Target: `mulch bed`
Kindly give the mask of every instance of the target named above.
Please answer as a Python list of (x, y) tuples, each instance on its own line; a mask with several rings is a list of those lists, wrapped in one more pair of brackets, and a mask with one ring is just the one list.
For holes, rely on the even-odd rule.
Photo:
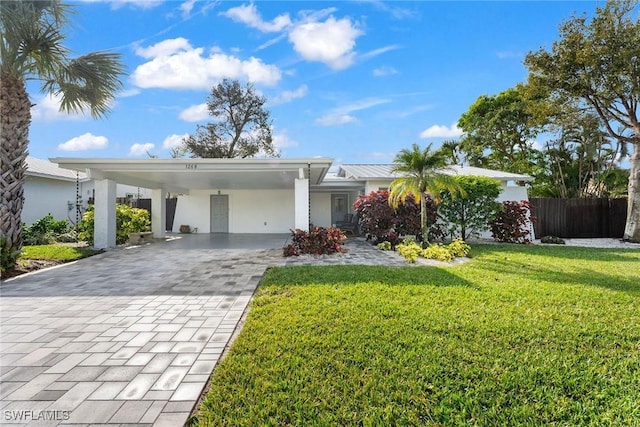
[(4, 280), (34, 271), (35, 271), (64, 263), (59, 261), (27, 259), (28, 260), (19, 260), (15, 267), (5, 272), (2, 276), (2, 280)]

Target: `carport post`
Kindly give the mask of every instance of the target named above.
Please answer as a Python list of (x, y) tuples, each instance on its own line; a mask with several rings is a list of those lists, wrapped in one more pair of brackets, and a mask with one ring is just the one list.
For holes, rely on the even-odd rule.
[(112, 248), (116, 246), (116, 181), (105, 179), (95, 179), (94, 232), (94, 247), (100, 249)]
[(309, 231), (309, 189), (308, 178), (304, 178), (304, 169), (300, 168), (299, 173), (299, 178), (295, 179), (294, 189), (295, 191), (294, 199), (295, 209), (295, 228), (300, 230)]
[(153, 189), (151, 197), (151, 226), (154, 238), (164, 237), (166, 225), (166, 201), (167, 191), (163, 189)]

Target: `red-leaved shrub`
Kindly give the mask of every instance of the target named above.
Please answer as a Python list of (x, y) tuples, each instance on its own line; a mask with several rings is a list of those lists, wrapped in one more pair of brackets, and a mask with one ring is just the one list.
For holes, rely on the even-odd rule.
[(292, 242), (283, 248), (284, 257), (297, 256), (304, 254), (320, 255), (325, 254), (330, 254), (340, 252), (347, 252), (342, 246), (347, 236), (338, 228), (332, 228), (314, 227), (309, 232), (298, 229), (292, 230)]
[[(421, 230), (420, 217), (420, 205), (415, 203), (413, 196), (408, 196), (405, 202), (400, 204), (396, 210), (389, 205), (389, 192), (385, 190), (374, 191), (367, 195), (360, 195), (354, 203), (353, 207), (360, 220), (361, 231), (366, 234), (368, 239), (372, 239), (376, 244), (385, 241), (389, 241), (394, 245), (394, 232), (396, 239), (398, 235), (404, 236), (409, 235), (419, 235)], [(444, 234), (437, 222), (439, 218), (435, 204), (431, 198), (427, 196), (428, 222), (430, 226), (429, 235), (429, 240), (442, 238)]]
[(494, 239), (501, 242), (527, 244), (532, 243), (532, 228), (531, 224), (536, 220), (533, 214), (533, 207), (531, 203), (523, 200), (519, 202), (513, 201), (507, 201), (503, 202), (501, 208), (491, 224), (492, 235)]

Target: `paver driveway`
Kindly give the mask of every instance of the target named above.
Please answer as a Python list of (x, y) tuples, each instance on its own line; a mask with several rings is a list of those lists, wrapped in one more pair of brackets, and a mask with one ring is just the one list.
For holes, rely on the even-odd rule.
[(102, 424), (118, 425), (131, 424), (176, 427), (185, 423), (208, 378), (234, 331), (266, 267), (283, 264), (280, 250), (208, 249), (203, 245), (197, 249), (170, 242), (123, 250), (115, 250), (62, 267), (2, 283), (0, 290), (0, 395), (1, 425), (32, 425), (37, 426), (67, 424), (83, 425)]

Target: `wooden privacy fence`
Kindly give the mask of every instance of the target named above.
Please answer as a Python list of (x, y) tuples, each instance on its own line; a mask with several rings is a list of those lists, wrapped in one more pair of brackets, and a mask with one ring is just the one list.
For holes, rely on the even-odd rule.
[(601, 198), (579, 199), (537, 198), (533, 198), (529, 200), (534, 205), (534, 214), (537, 219), (534, 225), (535, 235), (539, 238), (549, 235), (567, 238), (622, 238), (624, 234), (627, 206), (627, 199), (613, 199)]
[[(167, 198), (166, 201), (166, 219), (165, 230), (170, 232), (173, 228), (173, 225), (177, 203), (177, 198)], [(146, 209), (151, 215), (151, 199), (118, 198), (117, 201), (119, 203), (123, 203), (136, 208)]]

